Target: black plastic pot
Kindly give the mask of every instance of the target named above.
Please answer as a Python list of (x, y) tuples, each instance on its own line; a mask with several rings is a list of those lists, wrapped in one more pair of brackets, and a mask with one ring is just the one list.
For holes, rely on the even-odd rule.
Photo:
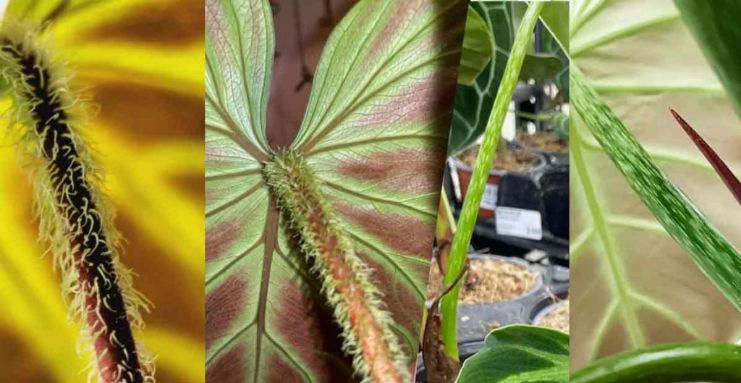
[(536, 275), (535, 286), (529, 291), (519, 297), (508, 301), (482, 304), (469, 304), (459, 303), (457, 323), (458, 333), (458, 340), (463, 343), (483, 339), (490, 331), (493, 323), (502, 326), (517, 323), (529, 323), (529, 314), (531, 310), (531, 302), (539, 300), (544, 289), (544, 282), (542, 273), (538, 270), (533, 268), (525, 261), (518, 258), (512, 258), (490, 255), (470, 255), (469, 259), (481, 259), (490, 258), (505, 262), (513, 263), (527, 268)]
[(548, 304), (544, 307), (537, 307), (542, 305), (542, 303), (546, 303), (549, 301), (543, 301), (540, 305), (536, 305), (532, 314), (532, 323), (536, 325), (547, 315), (560, 307), (564, 304), (564, 301), (553, 302)]
[(548, 165), (535, 172), (527, 174), (510, 173), (503, 175), (499, 181), (497, 204), (498, 208), (504, 207), (513, 208), (519, 211), (537, 211), (540, 215), (540, 236), (534, 236), (514, 235), (498, 229), (496, 219), (478, 219), (474, 234), (490, 241), (495, 241), (526, 249), (539, 249), (544, 251), (553, 259), (553, 263), (561, 265), (568, 265), (569, 209), (568, 190), (568, 166), (560, 166)]
[(562, 301), (568, 298), (568, 287), (564, 288), (556, 288), (551, 291), (552, 295), (541, 296), (539, 300), (533, 302), (528, 317), (528, 322), (534, 324), (535, 324), (546, 315), (557, 308), (558, 308)]
[[(538, 162), (526, 170), (520, 171), (509, 171), (500, 169), (492, 168), (489, 173), (486, 187), (496, 191), (496, 196), (492, 202), (485, 195), (479, 210), (479, 216), (483, 219), (492, 219), (495, 215), (494, 206), (500, 206), (501, 188), (501, 180), (505, 177), (513, 175), (525, 179), (531, 178), (535, 175), (543, 172), (547, 165), (545, 157), (538, 153), (531, 152), (538, 160)], [(469, 165), (454, 157), (449, 162), (451, 168), (451, 172), (455, 174), (459, 185), (459, 193), (455, 193), (456, 199), (456, 206), (460, 207), (462, 204), (468, 189), (468, 185), (472, 177), (472, 169)], [(510, 145), (517, 150), (525, 150), (516, 145)]]

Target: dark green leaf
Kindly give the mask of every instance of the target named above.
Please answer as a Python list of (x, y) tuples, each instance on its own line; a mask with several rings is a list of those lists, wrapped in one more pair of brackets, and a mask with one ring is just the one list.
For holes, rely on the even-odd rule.
[(527, 80), (532, 79), (538, 81), (554, 78), (558, 75), (564, 66), (560, 59), (553, 54), (535, 53), (526, 55), (520, 75), (520, 79)]
[(521, 383), (528, 382), (534, 382), (565, 383), (569, 381), (569, 338), (567, 334), (553, 329), (523, 325), (510, 325), (492, 331), (487, 337), (483, 348), (464, 362), (456, 383), (503, 382)]
[(564, 51), (568, 52), (569, 48), (569, 1), (550, 1), (545, 4), (540, 16), (541, 20), (561, 46)]
[(468, 13), (462, 51), (458, 77), (458, 83), (465, 85), (472, 86), (477, 78), (489, 64), (493, 57), (493, 52), (496, 45), (495, 38), (483, 18), (475, 11), (470, 7)]
[(482, 16), (491, 31), (492, 35), (496, 36), (496, 50), (490, 63), (478, 77), (473, 85), (469, 86), (459, 85), (456, 91), (454, 113), (448, 149), (449, 154), (456, 153), (473, 144), (480, 135), (484, 132), (496, 93), (508, 58), (515, 32), (511, 22), (512, 2), (472, 2), (471, 7)]

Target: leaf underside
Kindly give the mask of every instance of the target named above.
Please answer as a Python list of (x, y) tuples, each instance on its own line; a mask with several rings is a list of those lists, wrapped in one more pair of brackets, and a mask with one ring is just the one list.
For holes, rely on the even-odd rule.
[[(599, 357), (652, 344), (700, 339), (726, 341), (737, 339), (741, 331), (741, 315), (724, 297), (666, 232), (636, 195), (580, 120), (572, 114), (570, 149), (571, 153), (571, 255), (573, 264), (572, 299), (573, 306), (571, 342), (572, 368), (578, 368)], [(571, 2), (571, 59), (583, 72), (597, 91), (670, 178), (737, 248), (741, 242), (741, 231), (728, 219), (729, 209), (736, 209), (736, 202), (705, 160), (681, 132), (667, 111), (669, 106), (675, 107), (702, 129), (701, 133), (733, 170), (741, 167), (738, 148), (741, 143), (733, 107), (711, 69), (683, 25), (671, 1), (583, 1)], [(601, 236), (596, 228), (601, 226), (607, 227)]]
[[(447, 135), (466, 7), (464, 2), (420, 1), (360, 1), (330, 35), (315, 76), (306, 115), (291, 149), (302, 154), (359, 255), (368, 264), (394, 322), (393, 329), (411, 365), (416, 351)], [(352, 372), (349, 358), (340, 351), (341, 339), (330, 309), (319, 292), (320, 283), (307, 264), (271, 199), (261, 173), (262, 165), (275, 154), (266, 139), (266, 110), (273, 53), (273, 29), (268, 1), (252, 0), (246, 2), (213, 0), (207, 2), (206, 151), (206, 244), (207, 381), (219, 381), (227, 376), (236, 381), (348, 381)]]

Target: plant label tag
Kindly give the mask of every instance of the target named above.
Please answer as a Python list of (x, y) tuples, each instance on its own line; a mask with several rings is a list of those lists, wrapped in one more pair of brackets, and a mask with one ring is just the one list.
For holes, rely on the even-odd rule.
[(498, 234), (530, 239), (537, 240), (541, 240), (543, 235), (542, 230), (541, 215), (539, 211), (500, 206), (496, 208), (495, 214), (496, 226), (496, 230)]
[(479, 207), (486, 209), (494, 211), (496, 207), (498, 189), (498, 185), (486, 184), (484, 190), (483, 196)]

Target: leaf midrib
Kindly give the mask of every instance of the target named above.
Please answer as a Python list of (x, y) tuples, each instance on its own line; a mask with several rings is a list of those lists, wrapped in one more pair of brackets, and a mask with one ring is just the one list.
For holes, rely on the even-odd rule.
[(624, 266), (615, 251), (614, 245), (603, 213), (596, 196), (596, 192), (592, 186), (591, 179), (581, 151), (582, 140), (578, 131), (572, 137), (571, 153), (578, 176), (584, 192), (588, 210), (597, 234), (601, 240), (607, 260), (607, 264), (610, 272), (610, 285), (616, 296), (617, 304), (623, 308), (622, 313), (626, 323), (626, 330), (634, 348), (643, 346), (645, 342), (634, 308), (628, 303), (629, 293), (629, 288), (626, 282)]
[(258, 376), (260, 369), (260, 362), (262, 350), (262, 336), (265, 335), (266, 318), (267, 298), (273, 254), (274, 249), (276, 248), (278, 236), (278, 214), (274, 199), (270, 198), (267, 215), (265, 233), (266, 232), (262, 274), (260, 278), (260, 286), (258, 302), (257, 319), (256, 348), (254, 382), (258, 382)]

